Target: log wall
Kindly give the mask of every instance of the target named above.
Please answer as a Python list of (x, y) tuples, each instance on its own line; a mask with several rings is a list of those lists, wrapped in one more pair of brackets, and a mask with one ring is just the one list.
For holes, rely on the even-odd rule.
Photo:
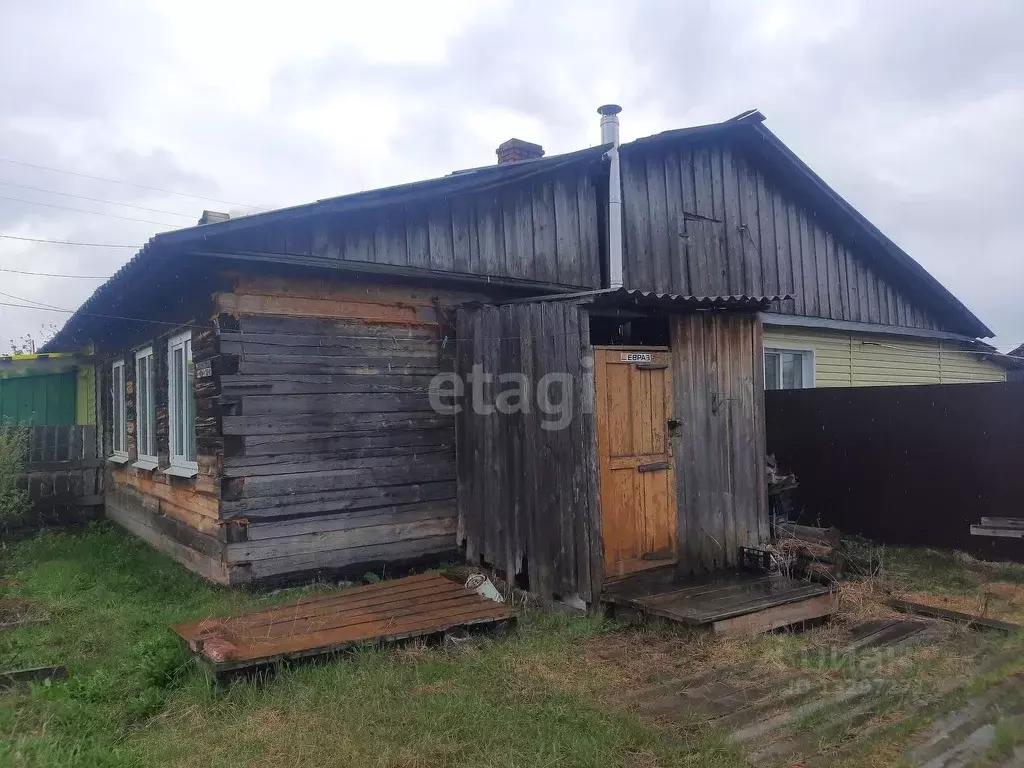
[[(191, 569), (212, 580), (227, 584), (230, 575), (223, 559), (224, 537), (219, 518), (219, 487), (220, 461), (216, 419), (212, 419), (214, 394), (208, 378), (196, 378), (198, 474), (193, 478), (177, 477), (163, 471), (169, 464), (168, 385), (167, 340), (178, 328), (152, 339), (154, 358), (155, 435), (159, 466), (154, 470), (132, 466), (137, 461), (136, 430), (136, 365), (134, 349), (106, 354), (98, 367), (100, 407), (103, 427), (103, 456), (112, 455), (112, 396), (124, 396), (128, 442), (128, 463), (107, 462), (105, 487), (105, 515)], [(193, 359), (197, 366), (216, 356), (217, 337), (212, 330), (196, 328), (192, 331)], [(123, 393), (113, 393), (111, 385), (111, 363), (118, 358), (124, 359), (125, 388)]]
[(224, 457), (221, 514), (226, 527), (225, 559), (233, 582), (265, 581), (321, 572), (358, 575), (382, 567), (392, 568), (456, 555), (456, 506), (455, 436), (453, 416), (437, 414), (430, 406), (428, 390), (433, 375), (452, 368), (455, 348), (453, 329), (446, 326), (446, 306), (472, 297), (428, 290), (354, 286), (335, 282), (242, 276), (233, 291), (217, 294), (220, 357), (213, 371), (219, 396)]

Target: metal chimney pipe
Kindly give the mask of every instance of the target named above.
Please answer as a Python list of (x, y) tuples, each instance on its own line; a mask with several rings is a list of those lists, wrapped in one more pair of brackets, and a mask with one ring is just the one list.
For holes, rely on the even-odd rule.
[(618, 114), (623, 110), (619, 105), (608, 104), (597, 108), (601, 118), (600, 124), (602, 144), (612, 143), (612, 147), (607, 154), (610, 159), (608, 204), (609, 222), (608, 232), (609, 270), (609, 288), (621, 288), (623, 284), (623, 250), (621, 177), (619, 151), (619, 121)]

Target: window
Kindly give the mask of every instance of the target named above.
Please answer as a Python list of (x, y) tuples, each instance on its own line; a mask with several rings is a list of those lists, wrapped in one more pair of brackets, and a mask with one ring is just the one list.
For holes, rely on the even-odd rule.
[(193, 475), (197, 469), (196, 456), (194, 378), (194, 369), (192, 361), (191, 332), (187, 331), (170, 339), (168, 349), (169, 444), (170, 462), (172, 468), (191, 470)]
[(124, 360), (117, 360), (112, 365), (111, 393), (112, 413), (112, 452), (114, 457), (118, 458), (127, 459), (127, 435), (125, 415), (125, 393)]
[(157, 464), (155, 433), (154, 370), (153, 371), (154, 357), (152, 348), (148, 347), (136, 353), (136, 381), (135, 385), (136, 401), (136, 434), (137, 466), (150, 469), (156, 468)]
[(809, 350), (766, 349), (764, 354), (765, 386), (766, 390), (812, 388), (814, 384), (813, 352)]

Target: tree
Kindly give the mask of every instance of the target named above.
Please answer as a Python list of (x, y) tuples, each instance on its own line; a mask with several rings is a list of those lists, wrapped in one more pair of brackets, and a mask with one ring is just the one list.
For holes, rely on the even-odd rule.
[(39, 331), (35, 334), (27, 333), (17, 339), (9, 339), (9, 346), (12, 354), (33, 354), (54, 336), (58, 330), (56, 325), (51, 323), (41, 325)]

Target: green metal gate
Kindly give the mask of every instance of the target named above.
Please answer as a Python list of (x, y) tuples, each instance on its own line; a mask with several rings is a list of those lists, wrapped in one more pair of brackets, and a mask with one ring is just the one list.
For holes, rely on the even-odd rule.
[(76, 372), (69, 371), (64, 373), (40, 375), (17, 376), (9, 378), (0, 378), (0, 424), (7, 423), (41, 426), (72, 425), (76, 423)]

